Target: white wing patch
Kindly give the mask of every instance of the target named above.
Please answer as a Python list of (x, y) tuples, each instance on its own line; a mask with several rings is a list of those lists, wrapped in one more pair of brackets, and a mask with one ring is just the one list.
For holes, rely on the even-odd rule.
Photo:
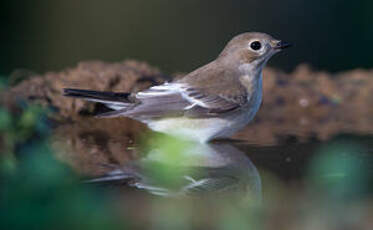
[(145, 99), (151, 97), (155, 97), (159, 96), (160, 97), (174, 94), (178, 94), (184, 99), (190, 103), (190, 105), (186, 106), (183, 110), (187, 110), (192, 108), (197, 105), (203, 107), (208, 108), (209, 106), (201, 100), (195, 98), (190, 96), (188, 92), (189, 86), (185, 84), (177, 83), (165, 83), (165, 84), (157, 86), (152, 87), (147, 90), (140, 92), (136, 94), (136, 98), (142, 100), (140, 99)]

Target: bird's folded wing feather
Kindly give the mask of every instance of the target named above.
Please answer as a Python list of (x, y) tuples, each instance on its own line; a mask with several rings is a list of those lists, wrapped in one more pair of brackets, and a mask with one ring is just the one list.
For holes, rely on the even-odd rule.
[(124, 115), (140, 116), (152, 118), (168, 116), (182, 116), (182, 115), (190, 117), (209, 117), (232, 111), (237, 109), (246, 102), (246, 96), (242, 95), (238, 97), (234, 95), (222, 94), (217, 94), (219, 95), (204, 92), (202, 88), (191, 87), (187, 84), (181, 83), (166, 83), (162, 85), (152, 87), (145, 91), (140, 92), (135, 95), (136, 99), (142, 102), (133, 109), (124, 112)]

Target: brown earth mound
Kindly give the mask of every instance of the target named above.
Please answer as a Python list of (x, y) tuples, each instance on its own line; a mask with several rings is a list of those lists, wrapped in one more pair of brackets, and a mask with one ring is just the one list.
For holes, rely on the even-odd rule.
[(106, 91), (116, 91), (135, 92), (165, 81), (167, 77), (161, 74), (159, 70), (144, 63), (133, 61), (125, 61), (121, 63), (114, 63), (110, 64), (97, 61), (79, 63), (77, 67), (56, 73), (48, 73), (44, 75), (39, 75), (28, 77), (28, 79), (21, 82), (3, 95), (3, 101), (8, 105), (14, 103), (18, 99), (24, 99), (57, 109), (59, 117), (77, 119), (76, 114), (92, 111), (93, 108), (92, 103), (88, 103), (82, 100), (73, 100), (62, 95), (63, 88), (73, 88), (92, 89)]

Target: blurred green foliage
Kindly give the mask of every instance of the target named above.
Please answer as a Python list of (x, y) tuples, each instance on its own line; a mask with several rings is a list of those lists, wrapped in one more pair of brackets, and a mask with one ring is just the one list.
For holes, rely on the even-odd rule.
[(17, 166), (17, 170), (11, 174), (1, 174), (0, 209), (0, 228), (3, 229), (120, 229), (120, 225), (108, 203), (98, 194), (91, 189), (81, 185), (74, 174), (63, 165), (59, 163), (52, 157), (51, 153), (45, 152), (41, 153), (35, 153), (20, 162)]
[(13, 167), (15, 163), (15, 155), (19, 154), (21, 158), (25, 155), (32, 155), (32, 151), (36, 151), (43, 152), (47, 150), (48, 135), (50, 134), (50, 130), (47, 124), (47, 118), (46, 120), (47, 111), (39, 106), (35, 105), (30, 105), (20, 102), (18, 110), (12, 113), (4, 107), (0, 107), (0, 124), (1, 150), (3, 158), (2, 164), (4, 170), (5, 165)]
[(0, 75), (0, 92), (1, 92), (6, 89), (7, 85), (7, 78), (4, 76)]
[(109, 200), (104, 198), (96, 191), (80, 183), (77, 176), (67, 167), (54, 158), (53, 151), (48, 142), (50, 131), (46, 119), (47, 112), (39, 106), (20, 104), (20, 110), (13, 114), (4, 107), (0, 107), (0, 134), (1, 140), (0, 171), (0, 229), (123, 229), (123, 222), (119, 222), (113, 213)]
[[(192, 174), (192, 172), (187, 172), (188, 168), (182, 167), (193, 161), (198, 160), (194, 157), (188, 156), (188, 151), (193, 148), (193, 143), (173, 137), (168, 136), (161, 134), (153, 134), (147, 135), (143, 138), (142, 148), (141, 152), (145, 154), (150, 162), (148, 163), (144, 162), (144, 169), (146, 174), (152, 175), (152, 179), (154, 179), (158, 184), (166, 186), (166, 187), (175, 188), (179, 187), (181, 181), (180, 179), (183, 175)], [(154, 160), (162, 163), (160, 164), (154, 164)]]
[(336, 140), (321, 146), (317, 152), (313, 160), (310, 164), (309, 177), (309, 183), (312, 189), (320, 194), (324, 194), (328, 199), (332, 199), (336, 201), (347, 201), (351, 199), (361, 199), (369, 190), (369, 183), (371, 176), (369, 169), (369, 163), (371, 161), (367, 154), (368, 150), (357, 142), (346, 139), (342, 140)]

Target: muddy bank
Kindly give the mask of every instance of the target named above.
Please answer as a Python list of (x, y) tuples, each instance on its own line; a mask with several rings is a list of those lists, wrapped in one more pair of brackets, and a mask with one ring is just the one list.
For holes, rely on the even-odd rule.
[[(252, 123), (234, 137), (256, 144), (275, 144), (289, 136), (296, 136), (302, 141), (312, 138), (324, 140), (340, 133), (351, 133), (366, 134), (373, 133), (373, 70), (356, 70), (335, 74), (312, 71), (307, 65), (301, 65), (294, 72), (289, 74), (270, 68), (264, 69), (264, 102), (258, 114)], [(2, 94), (2, 99), (9, 107), (20, 98), (54, 108), (56, 112), (55, 117), (67, 126), (84, 131), (83, 127), (103, 127), (96, 129), (109, 138), (116, 132), (127, 133), (131, 130), (136, 133), (142, 132), (145, 128), (134, 121), (120, 122), (121, 118), (102, 121), (95, 119), (87, 119), (87, 117), (104, 109), (93, 103), (62, 97), (62, 89), (68, 87), (110, 91), (136, 92), (152, 85), (161, 83), (172, 79), (155, 68), (145, 63), (134, 61), (126, 61), (119, 63), (106, 63), (95, 61), (97, 62), (84, 62), (63, 71), (30, 77)], [(133, 131), (131, 123), (142, 128), (137, 131)], [(78, 120), (80, 124), (73, 124)], [(62, 125), (61, 130), (66, 130)]]
[[(3, 95), (3, 102), (10, 105), (20, 98), (54, 108), (57, 112), (55, 115), (56, 118), (64, 118), (76, 120), (79, 119), (79, 114), (87, 114), (92, 113), (95, 108), (94, 104), (76, 100), (72, 100), (62, 96), (62, 89), (68, 87), (73, 88), (94, 89), (106, 91), (117, 91), (136, 92), (155, 84), (158, 84), (165, 81), (168, 78), (160, 72), (157, 68), (149, 66), (148, 64), (129, 60), (119, 63), (105, 63), (98, 61), (85, 62), (79, 63), (76, 67), (67, 69), (60, 72), (51, 72), (44, 75), (27, 76), (26, 80), (22, 81)], [(17, 75), (21, 74), (18, 71)]]

